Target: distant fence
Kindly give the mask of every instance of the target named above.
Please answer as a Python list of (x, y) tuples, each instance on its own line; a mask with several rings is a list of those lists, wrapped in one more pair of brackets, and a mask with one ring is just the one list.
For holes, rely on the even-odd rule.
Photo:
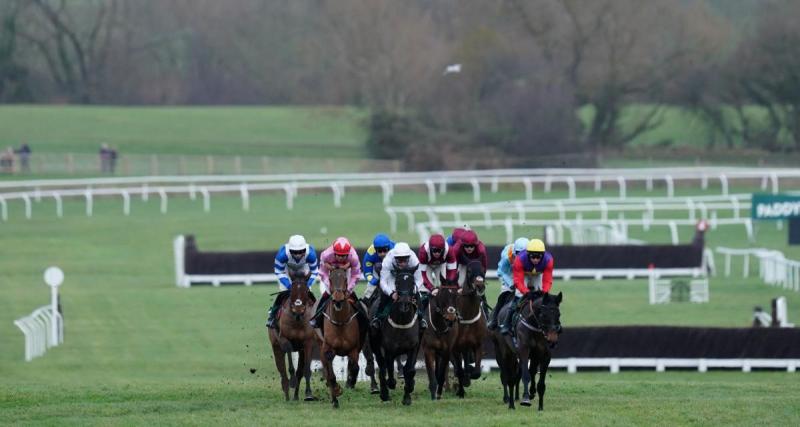
[[(348, 158), (312, 158), (247, 155), (209, 155), (131, 154), (122, 153), (113, 163), (113, 174), (123, 176), (146, 176), (216, 174), (266, 174), (289, 173), (301, 170), (312, 170), (317, 173), (392, 171), (397, 172), (402, 169), (402, 162), (394, 160)], [(29, 158), (26, 169), (17, 156), (10, 167), (1, 169), (0, 173), (49, 175), (80, 175), (109, 174), (108, 170), (102, 164), (99, 154), (81, 153), (32, 153)], [(110, 169), (112, 165), (110, 161), (106, 166)], [(313, 165), (313, 169), (309, 169), (309, 165)]]
[[(702, 233), (698, 232), (692, 244), (680, 245), (622, 245), (566, 246), (550, 245), (549, 250), (556, 259), (557, 267), (553, 276), (565, 280), (577, 278), (588, 278), (600, 280), (609, 277), (630, 279), (656, 277), (705, 277), (708, 271), (713, 268), (713, 255), (703, 245)], [(200, 251), (194, 236), (190, 235), (176, 237), (173, 242), (176, 286), (188, 288), (195, 284), (207, 284), (218, 286), (228, 283), (250, 285), (261, 283), (274, 283), (278, 280), (273, 271), (275, 251), (220, 252)], [(496, 279), (497, 273), (492, 267), (497, 265), (503, 246), (487, 246), (488, 266), (487, 277)], [(360, 254), (364, 253), (364, 248), (356, 250)]]
[(767, 284), (784, 288), (789, 290), (800, 291), (800, 261), (786, 259), (783, 253), (779, 251), (761, 248), (747, 249), (739, 249), (723, 247), (718, 247), (715, 251), (725, 256), (724, 273), (727, 278), (731, 275), (731, 267), (732, 257), (741, 257), (742, 273), (744, 277), (749, 277), (750, 273), (750, 258), (755, 257), (758, 261), (759, 277)]

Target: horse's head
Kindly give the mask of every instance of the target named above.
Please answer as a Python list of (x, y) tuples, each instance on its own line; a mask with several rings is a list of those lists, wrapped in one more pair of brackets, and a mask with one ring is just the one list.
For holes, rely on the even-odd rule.
[(474, 260), (469, 263), (466, 268), (466, 279), (464, 283), (464, 289), (462, 292), (466, 295), (474, 293), (479, 296), (483, 296), (485, 292), (485, 272), (480, 261)]
[(557, 343), (559, 334), (561, 330), (560, 315), (560, 311), (559, 307), (563, 297), (561, 291), (557, 295), (553, 296), (545, 293), (541, 299), (537, 299), (533, 304), (533, 314), (538, 325), (550, 345), (553, 346)]
[(308, 279), (310, 278), (310, 272), (306, 272), (305, 274), (290, 274), (291, 288), (289, 301), (291, 314), (298, 320), (305, 314), (308, 305), (309, 299)]
[(457, 298), (457, 286), (440, 286), (437, 295), (431, 298), (430, 307), (433, 312), (443, 316), (449, 328), (457, 319), (457, 310), (456, 306)]
[(415, 303), (414, 298), (416, 293), (415, 290), (415, 279), (414, 275), (416, 268), (411, 269), (400, 269), (395, 272), (395, 290), (398, 295), (399, 308), (401, 312), (405, 313), (414, 308), (412, 307)]
[(338, 268), (331, 270), (330, 277), (331, 298), (333, 302), (334, 309), (338, 311), (342, 309), (342, 304), (348, 299), (348, 281), (347, 272), (345, 269)]

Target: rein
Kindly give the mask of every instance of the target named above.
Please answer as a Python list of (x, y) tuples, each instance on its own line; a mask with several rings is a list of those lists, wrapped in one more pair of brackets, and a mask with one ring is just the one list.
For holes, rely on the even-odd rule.
[(346, 321), (342, 322), (334, 320), (333, 318), (328, 315), (327, 311), (323, 312), (323, 316), (329, 320), (333, 325), (338, 326), (344, 326), (349, 324), (352, 320), (358, 313), (358, 311), (354, 311), (354, 312)]
[(440, 330), (436, 328), (433, 318), (431, 310), (431, 305), (433, 305), (429, 303), (428, 306), (428, 313), (430, 321), (430, 325), (436, 334), (443, 334), (448, 332), (451, 328), (450, 326), (446, 326), (444, 330)]

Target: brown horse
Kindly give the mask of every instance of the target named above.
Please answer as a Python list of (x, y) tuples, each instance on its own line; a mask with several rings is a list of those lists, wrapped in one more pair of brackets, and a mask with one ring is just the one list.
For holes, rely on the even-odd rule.
[(323, 323), (323, 334), (320, 338), (320, 352), (323, 368), (323, 374), (327, 381), (331, 396), (331, 400), (334, 408), (339, 408), (338, 396), (342, 394), (341, 387), (337, 384), (332, 362), (335, 356), (348, 356), (348, 374), (347, 385), (352, 388), (355, 384), (359, 369), (358, 361), (360, 351), (363, 347), (366, 330), (356, 318), (358, 314), (353, 297), (348, 291), (348, 279), (346, 269), (332, 269), (330, 276), (331, 299), (323, 314), (325, 319)]
[(456, 301), (457, 297), (457, 286), (440, 286), (437, 295), (431, 297), (426, 315), (429, 326), (423, 334), (422, 345), (424, 350), (426, 367), (429, 381), (429, 388), (432, 400), (436, 400), (441, 398), (453, 347), (458, 336), (459, 325), (457, 319)]
[(480, 262), (476, 260), (469, 263), (466, 269), (466, 279), (458, 297), (457, 306), (460, 318), (458, 335), (453, 352), (453, 363), (456, 376), (459, 381), (456, 393), (459, 398), (464, 398), (464, 387), (469, 387), (471, 380), (480, 378), (481, 372), (481, 364), (483, 342), (488, 333), (487, 320), (483, 312), (481, 304), (485, 289), (485, 273)]
[[(298, 400), (301, 378), (305, 377), (306, 386), (305, 391), (305, 401), (314, 400), (310, 385), (310, 367), (311, 357), (314, 341), (314, 333), (308, 322), (314, 313), (311, 309), (313, 298), (310, 294), (307, 284), (310, 273), (305, 275), (291, 275), (292, 283), (289, 297), (285, 299), (281, 307), (281, 314), (277, 329), (268, 329), (268, 334), (272, 348), (276, 365), (281, 377), (281, 384), (286, 400), (289, 401), (289, 388), (294, 386), (294, 400)], [(291, 354), (294, 350), (299, 352), (297, 371), (294, 370)], [(286, 363), (287, 357), (290, 368), (291, 379), (287, 378)]]
[(559, 306), (562, 300), (562, 292), (555, 296), (546, 293), (539, 297), (533, 293), (528, 294), (522, 303), (519, 320), (514, 331), (517, 338), (517, 350), (522, 377), (523, 387), (523, 395), (520, 404), (524, 406), (530, 406), (529, 384), (532, 379), (531, 372), (540, 374), (537, 385), (538, 399), (538, 410), (543, 410), (543, 398), (546, 387), (545, 381), (547, 372), (551, 359), (550, 348), (555, 346), (558, 340), (558, 335), (561, 330)]

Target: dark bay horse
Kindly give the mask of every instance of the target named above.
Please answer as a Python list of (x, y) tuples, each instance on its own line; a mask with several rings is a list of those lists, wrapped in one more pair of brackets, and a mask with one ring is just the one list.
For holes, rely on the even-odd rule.
[(332, 362), (335, 356), (348, 356), (348, 375), (347, 384), (351, 389), (355, 384), (359, 369), (359, 353), (364, 343), (366, 329), (361, 326), (361, 322), (356, 318), (358, 315), (352, 295), (348, 292), (348, 279), (346, 269), (332, 269), (330, 276), (331, 299), (324, 312), (323, 334), (320, 338), (320, 355), (323, 367), (323, 373), (330, 391), (331, 399), (334, 409), (339, 407), (338, 396), (343, 393), (336, 380)]
[(403, 367), (404, 383), (404, 390), (403, 405), (410, 405), (415, 383), (414, 379), (416, 372), (415, 367), (419, 350), (420, 334), (417, 306), (414, 273), (416, 269), (398, 270), (395, 275), (395, 288), (399, 298), (392, 303), (388, 317), (382, 321), (380, 331), (372, 330), (370, 335), (371, 347), (379, 367), (380, 395), (382, 401), (390, 401), (389, 388), (394, 389), (396, 385), (394, 374), (395, 360), (402, 355), (407, 356)]
[(441, 398), (453, 347), (458, 336), (459, 325), (457, 315), (456, 303), (458, 286), (440, 286), (437, 295), (431, 297), (426, 315), (429, 325), (423, 334), (422, 343), (429, 382), (429, 388), (432, 400), (436, 400)]
[(483, 296), (485, 292), (485, 273), (480, 262), (476, 260), (469, 263), (466, 269), (467, 276), (457, 301), (457, 307), (459, 315), (459, 329), (453, 352), (453, 362), (455, 373), (459, 383), (456, 393), (458, 397), (464, 398), (464, 388), (471, 384), (471, 380), (480, 378), (481, 372), (481, 362), (483, 341), (488, 334), (487, 321), (481, 306)]
[[(281, 315), (279, 319), (277, 329), (268, 329), (268, 334), (272, 348), (277, 369), (281, 377), (281, 384), (286, 400), (289, 400), (289, 388), (294, 386), (294, 400), (298, 400), (301, 378), (305, 378), (305, 401), (314, 400), (310, 385), (310, 368), (311, 356), (314, 343), (314, 333), (308, 322), (313, 315), (313, 298), (310, 294), (307, 284), (310, 273), (302, 275), (290, 275), (292, 284), (289, 297), (285, 299), (281, 307)], [(294, 370), (291, 353), (297, 350), (299, 354), (297, 370)], [(290, 369), (291, 379), (287, 378), (286, 367), (287, 356)]]
[(538, 410), (543, 410), (543, 399), (546, 387), (545, 381), (547, 372), (551, 359), (550, 348), (556, 345), (561, 328), (559, 307), (563, 297), (561, 291), (557, 295), (530, 293), (521, 302), (519, 321), (514, 329), (517, 339), (517, 350), (522, 377), (523, 387), (523, 395), (520, 404), (524, 406), (530, 406), (529, 384), (532, 379), (531, 372), (540, 374), (535, 390), (538, 394)]

